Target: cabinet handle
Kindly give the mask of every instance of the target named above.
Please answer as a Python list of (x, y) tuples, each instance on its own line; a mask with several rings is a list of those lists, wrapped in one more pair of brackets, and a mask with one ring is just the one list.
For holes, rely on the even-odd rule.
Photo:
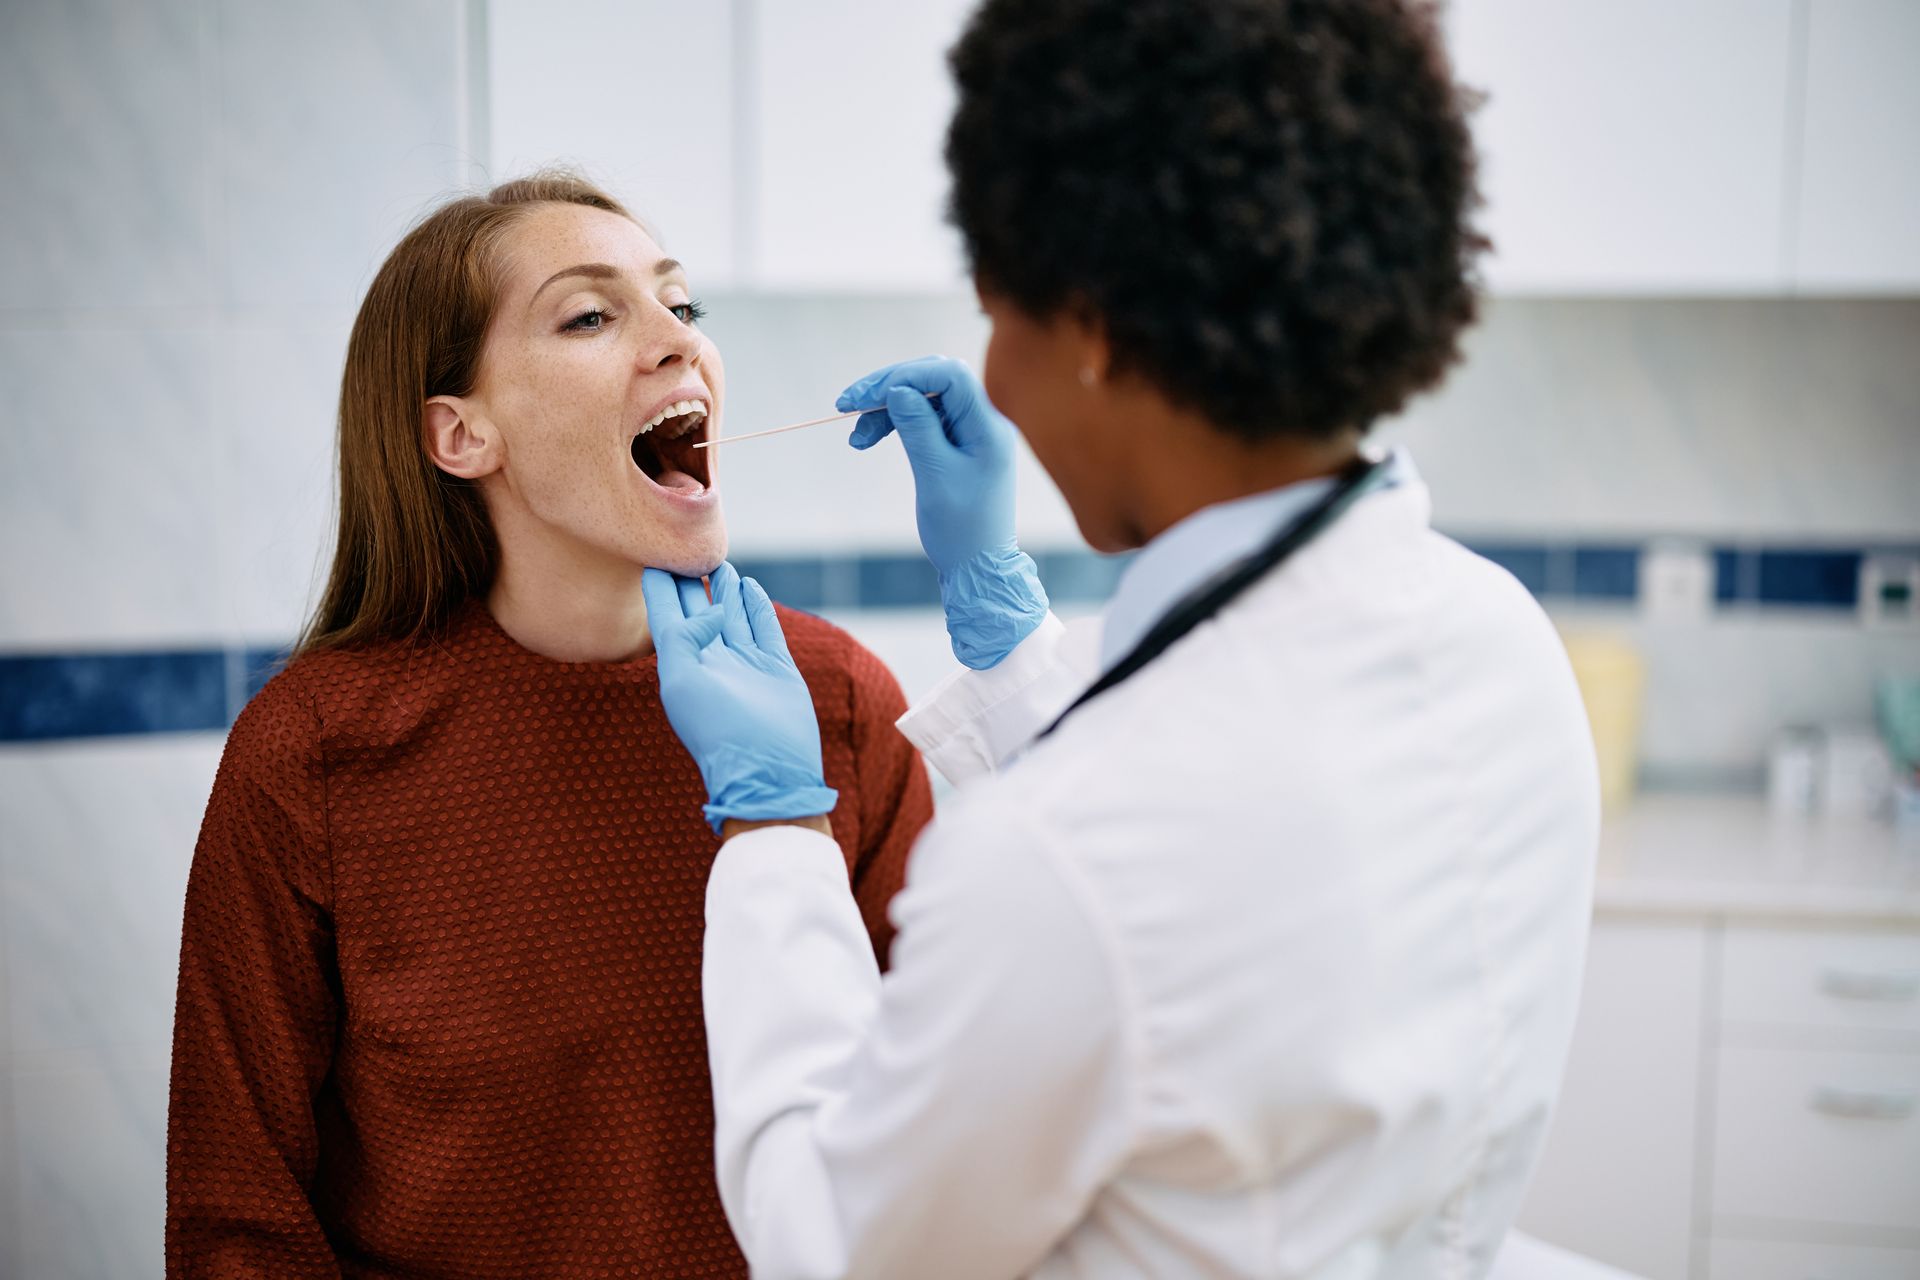
[(1829, 995), (1846, 999), (1898, 1002), (1910, 1000), (1920, 993), (1920, 972), (1877, 971), (1829, 967), (1823, 971), (1820, 982), (1821, 990)]
[(1916, 1105), (1916, 1095), (1910, 1092), (1878, 1091), (1821, 1086), (1814, 1091), (1810, 1104), (1814, 1109), (1828, 1114), (1850, 1118), (1898, 1120), (1911, 1115)]

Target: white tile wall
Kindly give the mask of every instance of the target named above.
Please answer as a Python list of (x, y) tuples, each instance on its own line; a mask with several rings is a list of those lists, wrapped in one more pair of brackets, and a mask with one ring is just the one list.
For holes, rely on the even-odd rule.
[(12, 1155), (20, 1149), (14, 1118), (10, 984), (11, 975), (7, 957), (7, 941), (4, 913), (0, 911), (0, 1154), (0, 1184), (0, 1274), (11, 1277), (23, 1274), (18, 1256), (18, 1200), (19, 1161)]
[(165, 1068), (113, 1069), (85, 1064), (15, 1071), (13, 1082), (19, 1224), (14, 1275), (33, 1280), (151, 1280), (162, 1273), (165, 1205), (164, 1166), (167, 1075)]
[(1784, 725), (1825, 723), (1872, 724), (1874, 684), (1884, 676), (1920, 677), (1920, 632), (1862, 629), (1850, 616), (1781, 610), (1722, 613), (1699, 623), (1646, 621), (1630, 609), (1555, 607), (1554, 620), (1569, 632), (1588, 631), (1624, 638), (1640, 650), (1647, 673), (1639, 753), (1642, 767), (1652, 778), (1674, 784), (1754, 781), (1759, 777), (1769, 738)]
[(464, 107), (459, 98), (461, 45), (458, 0), (340, 0), (325, 4), (262, 4), (255, 0), (219, 0), (216, 8), (218, 92), (219, 201), (217, 209), (227, 302), (275, 315), (297, 306), (356, 307), (377, 266), (406, 227), (467, 176), (469, 162), (461, 147)]
[(578, 163), (653, 229), (668, 252), (687, 264), (695, 287), (711, 288), (735, 281), (745, 211), (731, 157), (735, 144), (734, 5), (673, 0), (573, 0), (562, 6), (539, 0), (493, 0), (487, 7), (492, 179), (504, 180), (558, 160)]
[(203, 328), (172, 329), (132, 326), (104, 307), (50, 329), (0, 331), (0, 379), (9, 385), (4, 464), (0, 470), (0, 594), (0, 645), (29, 648), (203, 641), (225, 591), (218, 564), (209, 332)]
[[(934, 353), (960, 358), (979, 370), (988, 328), (971, 295), (793, 297), (721, 293), (710, 296), (711, 314), (703, 323), (721, 350), (728, 371), (724, 434), (744, 433), (827, 415), (843, 387), (884, 364)], [(749, 442), (723, 452), (723, 493), (733, 546), (741, 553), (768, 554), (877, 548), (916, 549), (911, 476), (900, 448), (892, 442), (860, 454), (846, 446), (850, 422)], [(1083, 546), (1069, 511), (1050, 480), (1023, 447), (1019, 464), (1017, 517), (1023, 540), (1035, 548)]]
[(199, 734), (80, 742), (45, 747), (0, 749), (0, 828), (8, 833), (0, 852), (0, 896), (10, 988), (11, 1059), (16, 1069), (48, 1065), (78, 1054), (100, 1066), (158, 1068), (168, 1061), (182, 907), (193, 847), (221, 751), (221, 735)]
[(0, 1041), (0, 1215), (0, 1275), (29, 1277), (141, 1278), (159, 1275), (164, 1202), (164, 1144), (169, 1056), (182, 907), (191, 852), (223, 742), (217, 734), (0, 749), (0, 972), (8, 989)]
[[(79, 0), (0, 6), (0, 378), (7, 400), (0, 455), (0, 651), (213, 645), (289, 638), (307, 607), (330, 506), (332, 423), (347, 326), (375, 266), (407, 224), (468, 171), (462, 0), (358, 0), (321, 6), (236, 0)], [(222, 743), (219, 734), (0, 748), (0, 1277), (148, 1278), (161, 1273), (167, 1076), (182, 900), (193, 844)]]
[(212, 469), (225, 527), (244, 532), (218, 540), (223, 588), (217, 615), (218, 633), (262, 645), (284, 644), (299, 629), (324, 583), (332, 549), (335, 414), (351, 314), (344, 308), (335, 316), (316, 313), (310, 322), (264, 327), (237, 322), (216, 334), (213, 361), (219, 393), (213, 427)]
[(204, 4), (145, 4), (132, 0), (69, 0), (56, 4), (9, 4), (0, 9), (0, 175), (0, 309), (56, 307), (171, 308), (202, 306), (212, 301), (214, 247), (206, 214), (213, 169), (213, 143), (202, 112), (210, 66), (210, 15)]

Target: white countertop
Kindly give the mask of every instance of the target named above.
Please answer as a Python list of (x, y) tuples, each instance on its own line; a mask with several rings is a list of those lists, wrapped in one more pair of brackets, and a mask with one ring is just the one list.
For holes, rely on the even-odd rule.
[(1840, 922), (1920, 927), (1920, 832), (1898, 832), (1886, 821), (1775, 817), (1760, 795), (1649, 793), (1604, 818), (1596, 895), (1597, 914), (1758, 918), (1801, 923)]

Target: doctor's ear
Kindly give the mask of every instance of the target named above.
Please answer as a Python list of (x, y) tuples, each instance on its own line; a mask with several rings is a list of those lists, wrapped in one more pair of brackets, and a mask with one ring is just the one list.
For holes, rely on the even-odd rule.
[(437, 396), (425, 402), (422, 427), (424, 447), (433, 463), (448, 474), (467, 479), (475, 479), (498, 470), (504, 458), (494, 428), (477, 414), (473, 405), (461, 397)]
[(1106, 322), (1087, 302), (1077, 298), (1069, 302), (1064, 312), (1064, 328), (1077, 364), (1079, 382), (1090, 391), (1108, 383), (1112, 360)]

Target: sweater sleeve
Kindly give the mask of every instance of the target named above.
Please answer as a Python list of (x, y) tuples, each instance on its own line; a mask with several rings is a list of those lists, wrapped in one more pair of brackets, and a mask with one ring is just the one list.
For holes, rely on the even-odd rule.
[(895, 677), (875, 655), (855, 643), (851, 661), (853, 684), (853, 746), (858, 770), (861, 846), (855, 853), (852, 875), (853, 894), (882, 970), (886, 970), (894, 929), (887, 910), (905, 882), (908, 857), (915, 842), (933, 815), (930, 779), (919, 753), (894, 725), (907, 708), (906, 700)]
[(192, 862), (185, 907), (173, 1047), (167, 1143), (166, 1275), (171, 1280), (340, 1277), (338, 1263), (310, 1199), (319, 1158), (314, 1100), (331, 1067), (340, 1002), (333, 936), (331, 870), (325, 827), (325, 786), (317, 720), (289, 675), (271, 682), (245, 709), (229, 735)]

